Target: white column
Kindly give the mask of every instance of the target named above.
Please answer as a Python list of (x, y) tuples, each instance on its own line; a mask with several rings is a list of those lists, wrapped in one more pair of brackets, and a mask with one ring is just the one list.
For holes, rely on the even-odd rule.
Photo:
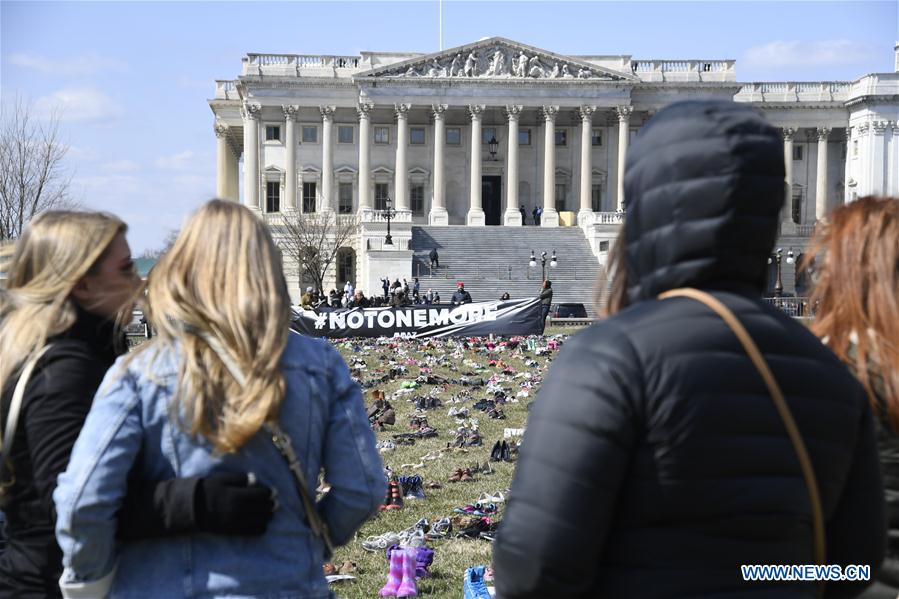
[(429, 225), (448, 225), (448, 214), (445, 203), (444, 159), (445, 153), (445, 116), (447, 105), (432, 105), (432, 112), (434, 120), (434, 168), (432, 202), (429, 214)]
[(396, 104), (395, 109), (397, 121), (397, 141), (395, 167), (395, 173), (394, 206), (397, 210), (410, 211), (407, 189), (408, 170), (407, 165), (408, 139), (408, 122), (407, 118), (410, 104)]
[(559, 223), (559, 216), (555, 206), (555, 119), (559, 109), (559, 106), (543, 106), (544, 128), (544, 165), (543, 188), (543, 212), (540, 219), (541, 226), (550, 227), (557, 227)]
[(361, 103), (357, 108), (359, 119), (359, 168), (358, 187), (359, 209), (360, 213), (371, 212), (373, 208), (371, 200), (371, 159), (370, 136), (371, 131), (370, 120), (370, 114), (373, 107), (371, 104)]
[(508, 123), (508, 150), (507, 154), (506, 209), (504, 215), (504, 226), (523, 226), (522, 217), (519, 207), (518, 196), (519, 174), (519, 145), (518, 141), (519, 119), (523, 106), (519, 105), (507, 105), (506, 112)]
[(332, 132), (333, 118), (335, 106), (321, 106), (320, 110), (323, 122), (322, 133), (322, 184), (321, 194), (322, 202), (321, 211), (335, 211), (333, 204), (333, 191), (332, 193), (334, 175), (333, 162), (333, 147)]
[[(782, 224), (792, 226), (793, 222), (792, 217), (792, 213), (793, 155), (793, 138), (797, 129), (788, 127), (783, 129), (784, 149), (785, 179), (784, 205), (781, 218)], [(800, 214), (800, 223), (796, 224), (801, 224), (802, 219)]]
[(469, 110), (471, 117), (471, 156), (470, 179), (470, 206), (467, 216), (467, 224), (471, 226), (484, 226), (486, 219), (482, 206), (481, 145), (481, 119), (485, 105), (469, 105)]
[(626, 162), (626, 156), (629, 138), (629, 120), (633, 110), (631, 106), (622, 106), (617, 106), (617, 112), (619, 124), (617, 176), (617, 209), (622, 212), (625, 206), (624, 185), (624, 178)]
[(299, 107), (294, 105), (286, 105), (281, 107), (285, 116), (286, 126), (285, 143), (286, 147), (285, 160), (285, 198), (282, 202), (282, 208), (293, 209), (298, 209), (297, 198), (297, 182), (296, 159), (297, 146), (296, 129), (296, 123)]
[(581, 227), (593, 223), (592, 197), (592, 116), (595, 110), (595, 106), (580, 106), (579, 111), (582, 126), (581, 139), (580, 174), (580, 207), (576, 223)]
[(260, 175), (259, 170), (259, 131), (258, 124), (261, 114), (261, 105), (246, 103), (243, 107), (244, 135), (244, 205), (251, 209), (259, 210)]
[(827, 213), (827, 183), (827, 146), (830, 129), (826, 127), (817, 127), (817, 134), (818, 138), (817, 149), (816, 195), (816, 209), (815, 211), (816, 221), (822, 221), (826, 219)]
[(217, 160), (216, 163), (216, 197), (224, 199), (229, 199), (228, 194), (229, 175), (228, 168), (228, 155), (230, 151), (227, 140), (228, 130), (228, 126), (221, 123), (215, 123), (214, 130), (217, 138), (216, 151)]

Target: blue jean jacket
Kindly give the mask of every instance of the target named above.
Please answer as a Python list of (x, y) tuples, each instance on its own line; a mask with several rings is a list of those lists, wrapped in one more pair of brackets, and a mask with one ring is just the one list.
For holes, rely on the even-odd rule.
[[(60, 585), (67, 596), (98, 597), (109, 584), (111, 597), (261, 597), (322, 598), (331, 596), (322, 569), (324, 546), (309, 530), (294, 478), (281, 454), (261, 431), (236, 453), (215, 456), (209, 443), (184, 432), (169, 415), (178, 367), (177, 351), (150, 361), (151, 351), (143, 352), (126, 365), (117, 362), (106, 375), (54, 495), (58, 515), (56, 529), (65, 569)], [(280, 414), (280, 425), (291, 438), (309, 485), (315, 485), (322, 468), (331, 490), (318, 504), (319, 513), (328, 525), (334, 544), (345, 544), (382, 502), (386, 491), (382, 468), (359, 391), (339, 353), (326, 342), (291, 333), (281, 362), (287, 390)], [(176, 477), (201, 477), (215, 471), (253, 472), (260, 482), (277, 490), (280, 506), (262, 537), (242, 537), (201, 534), (153, 539), (122, 544), (116, 541), (117, 516), (131, 472), (144, 480), (164, 480)]]

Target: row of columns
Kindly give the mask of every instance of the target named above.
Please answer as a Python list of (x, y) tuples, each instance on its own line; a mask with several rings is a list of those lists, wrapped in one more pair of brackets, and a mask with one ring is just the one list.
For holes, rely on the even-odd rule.
[[(826, 218), (827, 212), (827, 177), (828, 139), (831, 129), (827, 127), (818, 127), (816, 131), (817, 135), (816, 191), (815, 198), (815, 216), (817, 222)], [(791, 221), (790, 209), (792, 201), (793, 168), (793, 139), (797, 131), (796, 128), (783, 128), (786, 193), (783, 221)]]
[[(251, 208), (259, 209), (259, 123), (261, 109), (259, 105), (245, 104), (243, 108), (244, 132), (244, 202)], [(559, 217), (555, 204), (555, 122), (560, 106), (542, 106), (541, 113), (544, 123), (543, 206), (542, 226), (559, 226)], [(522, 225), (518, 193), (518, 130), (519, 118), (524, 108), (521, 104), (504, 107), (508, 125), (506, 204), (503, 219), (505, 225)], [(446, 105), (433, 105), (434, 137), (433, 199), (429, 220), (434, 225), (448, 225), (444, 182)], [(470, 202), (466, 220), (469, 225), (485, 225), (485, 219), (481, 196), (482, 152), (481, 126), (485, 105), (468, 105), (471, 122)], [(592, 117), (596, 110), (596, 106), (582, 106), (578, 108), (582, 126), (578, 224), (592, 216)], [(396, 104), (397, 134), (394, 192), (394, 208), (398, 211), (409, 211), (408, 179), (408, 120), (409, 104)], [(371, 154), (371, 104), (360, 104), (357, 108), (359, 120), (359, 208), (362, 213), (374, 209), (370, 190)], [(332, 127), (335, 106), (322, 106), (322, 178), (321, 193), (325, 209), (331, 209), (332, 189), (333, 155)], [(286, 143), (285, 194), (289, 201), (297, 198), (296, 179), (296, 136), (298, 106), (283, 106), (286, 125)], [(616, 108), (619, 124), (618, 161), (618, 209), (623, 210), (623, 178), (629, 131), (630, 106), (620, 106)], [(230, 189), (230, 165), (226, 163), (228, 151), (225, 139), (227, 128), (219, 125), (215, 132), (219, 136), (218, 157), (218, 196), (237, 200), (236, 189)]]

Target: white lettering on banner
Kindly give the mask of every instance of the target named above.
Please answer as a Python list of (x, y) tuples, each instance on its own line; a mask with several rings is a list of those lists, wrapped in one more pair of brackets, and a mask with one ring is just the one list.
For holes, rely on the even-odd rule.
[(495, 321), (497, 317), (497, 303), (488, 306), (468, 305), (452, 308), (424, 310), (401, 310), (385, 309), (358, 311), (337, 311), (318, 314), (314, 315), (314, 329), (359, 329), (366, 325), (370, 329), (378, 326), (386, 329), (395, 328), (421, 328), (431, 326), (445, 326), (451, 324), (469, 324), (485, 321)]
[(450, 311), (445, 309), (439, 309), (429, 313), (428, 326), (443, 326), (449, 324)]
[(346, 321), (349, 328), (356, 329), (361, 328), (364, 321), (364, 315), (360, 312), (352, 312), (346, 317)]
[(378, 325), (384, 328), (391, 328), (394, 326), (395, 320), (393, 312), (388, 310), (384, 310), (378, 314), (377, 319)]
[(411, 311), (401, 310), (403, 311), (397, 311), (396, 316), (396, 327), (412, 327), (413, 316)]

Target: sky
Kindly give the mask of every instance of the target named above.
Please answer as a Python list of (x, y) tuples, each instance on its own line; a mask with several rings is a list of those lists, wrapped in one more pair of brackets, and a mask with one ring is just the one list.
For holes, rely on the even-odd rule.
[[(435, 52), (440, 49), (438, 1), (370, 2), (0, 2), (0, 105), (5, 116), (16, 99), (26, 102), (39, 119), (58, 112), (62, 139), (70, 146), (64, 163), (72, 177), (72, 196), (86, 208), (112, 211), (130, 224), (129, 238), (135, 255), (160, 246), (168, 233), (179, 228), (186, 215), (215, 194), (215, 142), (213, 116), (207, 102), (214, 94), (214, 79), (235, 79), (247, 52), (354, 55), (362, 51), (402, 51)], [(894, 44), (899, 38), (899, 1), (763, 2), (560, 2), (473, 2), (443, 1), (443, 48), (450, 48), (490, 36), (501, 36), (556, 53), (630, 55), (637, 59), (735, 59), (738, 82), (852, 80), (869, 73), (894, 71)]]

